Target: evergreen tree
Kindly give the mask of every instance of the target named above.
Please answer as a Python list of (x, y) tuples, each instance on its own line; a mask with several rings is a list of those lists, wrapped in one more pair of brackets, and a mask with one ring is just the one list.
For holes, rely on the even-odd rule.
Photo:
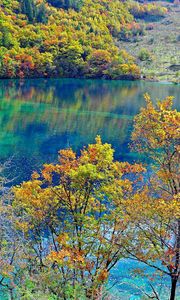
[(36, 21), (40, 23), (47, 24), (48, 20), (48, 18), (46, 8), (45, 3), (42, 3), (38, 8), (37, 14), (36, 17)]
[(34, 0), (21, 0), (22, 13), (25, 14), (30, 22), (33, 22), (36, 14), (36, 11), (35, 7)]
[(83, 0), (48, 0), (48, 3), (56, 7), (66, 9), (72, 8), (76, 10), (79, 10), (81, 7), (83, 3)]

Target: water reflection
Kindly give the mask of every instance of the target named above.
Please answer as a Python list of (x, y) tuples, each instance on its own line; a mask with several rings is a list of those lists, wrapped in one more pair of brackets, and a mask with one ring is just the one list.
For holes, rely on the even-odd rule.
[(110, 142), (116, 150), (116, 157), (127, 160), (134, 160), (133, 153), (129, 153), (128, 146), (133, 117), (144, 104), (143, 94), (148, 91), (154, 99), (161, 99), (169, 94), (175, 96), (175, 105), (178, 106), (178, 99), (180, 91), (180, 86), (166, 85), (156, 83), (113, 81), (87, 80), (59, 79), (40, 79), (23, 81), (13, 80), (0, 80), (0, 159), (4, 160), (14, 155), (14, 174), (18, 173), (20, 179), (27, 179), (33, 169), (40, 166), (43, 162), (56, 160), (57, 152), (60, 148), (65, 148), (70, 146), (77, 150), (84, 145), (93, 141), (96, 135), (100, 134), (104, 141)]

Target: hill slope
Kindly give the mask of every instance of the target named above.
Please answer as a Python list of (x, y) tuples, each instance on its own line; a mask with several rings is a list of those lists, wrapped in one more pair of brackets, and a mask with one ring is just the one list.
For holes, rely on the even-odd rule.
[[(148, 78), (154, 80), (166, 80), (176, 82), (180, 82), (180, 15), (180, 5), (175, 5), (162, 2), (161, 4), (166, 7), (167, 7), (168, 11), (164, 18), (160, 18), (159, 20), (149, 20), (145, 22), (143, 20), (137, 19), (138, 23), (142, 25), (143, 21), (146, 29), (145, 34), (141, 36), (140, 35), (136, 41), (122, 42), (121, 40), (121, 47), (123, 47), (131, 53), (136, 57), (136, 63), (140, 66), (142, 74)], [(142, 55), (144, 50), (145, 55), (144, 60)]]
[[(71, 2), (69, 2), (69, 7), (56, 7), (55, 1), (31, 0), (17, 1), (5, 0), (1, 0), (0, 21), (1, 36), (0, 39), (0, 77), (35, 77), (45, 76), (80, 77), (103, 77), (107, 78), (132, 77), (139, 77), (140, 72), (132, 57), (125, 51), (121, 51), (115, 44), (115, 38), (121, 30), (121, 28), (126, 26), (133, 21), (133, 17), (126, 4), (117, 0), (84, 0), (79, 7), (71, 8)], [(49, 5), (52, 1), (55, 6)]]
[[(155, 75), (159, 60), (165, 47), (158, 36), (166, 30), (166, 23), (162, 22), (169, 22), (167, 18), (172, 18), (173, 13), (168, 9), (161, 6), (157, 3), (141, 4), (132, 0), (122, 1), (116, 0), (0, 0), (0, 78), (47, 77), (79, 77), (88, 78), (127, 79), (140, 78), (141, 73), (151, 77)], [(159, 18), (159, 23), (153, 24), (152, 30), (146, 30), (148, 20), (155, 20)], [(173, 57), (177, 49), (172, 47), (174, 42), (170, 41), (169, 43), (173, 52)], [(167, 72), (169, 75), (168, 79), (172, 78), (171, 73), (175, 74), (171, 67)], [(147, 47), (150, 53), (147, 53), (146, 49), (139, 54), (140, 47)], [(170, 36), (174, 25), (174, 19), (173, 24), (168, 27), (170, 31)], [(167, 55), (163, 54), (163, 59), (167, 60)], [(164, 62), (162, 67), (161, 72), (164, 72)], [(151, 59), (153, 55), (157, 60)]]

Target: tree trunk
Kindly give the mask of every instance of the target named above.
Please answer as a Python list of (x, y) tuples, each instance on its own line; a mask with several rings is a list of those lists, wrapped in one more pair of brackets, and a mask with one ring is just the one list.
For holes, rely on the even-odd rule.
[(10, 289), (10, 300), (14, 300), (13, 289)]
[(179, 271), (180, 255), (180, 220), (178, 220), (177, 237), (176, 248), (175, 265), (175, 269), (172, 275), (171, 276), (171, 293), (170, 300), (175, 300), (176, 288), (177, 283), (179, 275)]
[(173, 278), (172, 277), (171, 284), (171, 291), (170, 300), (175, 300), (176, 289), (177, 279)]

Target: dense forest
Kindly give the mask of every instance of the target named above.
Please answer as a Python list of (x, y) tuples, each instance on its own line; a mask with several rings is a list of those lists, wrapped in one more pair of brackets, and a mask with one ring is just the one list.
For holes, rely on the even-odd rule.
[[(131, 40), (136, 37), (143, 35), (143, 28), (140, 24), (136, 22), (136, 18), (143, 18), (147, 16), (163, 17), (167, 13), (167, 9), (155, 3), (151, 3), (145, 4), (131, 1), (107, 0), (17, 0), (0, 0), (0, 78), (47, 77), (70, 77), (103, 78), (113, 79), (122, 78), (140, 78), (141, 71), (134, 57), (121, 47), (121, 41), (127, 40)], [(142, 59), (149, 59), (149, 53), (142, 53)]]

